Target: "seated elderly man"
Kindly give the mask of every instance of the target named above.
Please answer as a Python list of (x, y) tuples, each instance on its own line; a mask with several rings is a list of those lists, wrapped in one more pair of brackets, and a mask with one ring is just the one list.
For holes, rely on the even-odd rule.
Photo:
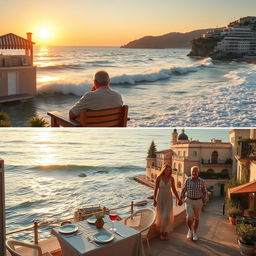
[(92, 91), (85, 93), (83, 97), (70, 109), (69, 114), (70, 119), (76, 119), (79, 115), (82, 110), (90, 109), (91, 110), (100, 110), (118, 107), (123, 105), (122, 97), (118, 92), (114, 91), (109, 88), (110, 79), (108, 73), (105, 71), (99, 71), (95, 73), (94, 80), (94, 85), (92, 89)]

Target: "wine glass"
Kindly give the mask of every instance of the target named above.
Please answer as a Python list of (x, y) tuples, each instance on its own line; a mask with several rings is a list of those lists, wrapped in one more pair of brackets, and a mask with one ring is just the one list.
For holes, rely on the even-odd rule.
[(116, 219), (117, 221), (118, 216), (117, 212), (113, 211), (110, 211), (109, 213), (109, 217), (112, 222), (112, 228), (109, 229), (114, 232), (117, 231), (114, 224), (115, 222)]

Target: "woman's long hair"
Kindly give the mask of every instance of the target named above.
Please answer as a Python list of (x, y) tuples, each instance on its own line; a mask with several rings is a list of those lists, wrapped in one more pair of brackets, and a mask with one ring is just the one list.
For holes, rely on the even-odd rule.
[(162, 168), (160, 174), (157, 176), (160, 177), (162, 175), (165, 170), (165, 169), (169, 167), (171, 170), (171, 172), (170, 177), (172, 174), (172, 168), (170, 164), (165, 164)]

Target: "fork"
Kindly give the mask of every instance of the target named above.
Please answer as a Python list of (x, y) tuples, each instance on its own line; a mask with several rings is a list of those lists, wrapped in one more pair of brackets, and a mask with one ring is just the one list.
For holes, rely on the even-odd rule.
[(88, 236), (87, 239), (88, 241), (98, 247), (101, 246), (97, 244), (92, 238)]

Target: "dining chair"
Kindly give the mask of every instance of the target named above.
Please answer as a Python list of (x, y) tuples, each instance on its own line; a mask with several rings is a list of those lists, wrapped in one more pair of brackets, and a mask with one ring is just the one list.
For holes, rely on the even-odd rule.
[(40, 246), (39, 245), (26, 243), (14, 240), (7, 240), (6, 243), (6, 247), (12, 256), (22, 256), (26, 255), (41, 256), (52, 256), (52, 254), (48, 252), (42, 253), (42, 250)]
[(147, 242), (147, 246), (150, 253), (150, 248), (149, 243), (148, 234), (151, 226), (154, 224), (156, 216), (154, 210), (149, 208), (144, 208), (146, 209), (142, 209), (135, 212), (126, 218), (124, 220), (124, 224), (131, 227), (136, 230), (140, 231), (142, 240), (144, 240)]

